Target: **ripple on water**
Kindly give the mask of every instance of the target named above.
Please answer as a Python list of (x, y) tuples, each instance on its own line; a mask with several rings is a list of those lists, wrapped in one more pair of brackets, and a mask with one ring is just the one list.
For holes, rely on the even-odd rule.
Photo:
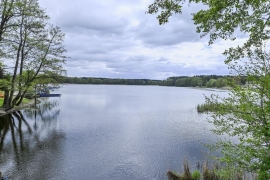
[[(65, 179), (136, 180), (162, 179), (169, 168), (178, 172), (184, 159), (190, 160), (192, 165), (205, 159), (206, 150), (201, 143), (215, 139), (209, 130), (211, 127), (206, 120), (206, 115), (198, 114), (195, 109), (196, 105), (204, 102), (204, 94), (209, 95), (213, 92), (194, 89), (152, 86), (116, 86), (68, 85), (58, 91), (63, 95), (57, 99), (47, 99), (43, 101), (59, 101), (58, 106), (42, 111), (23, 111), (24, 121), (13, 115), (15, 125), (9, 126), (9, 120), (2, 119), (3, 124), (0, 128), (1, 134), (8, 127), (8, 132), (5, 136), (3, 148), (0, 155), (0, 168), (5, 174), (10, 175), (15, 179)], [(216, 92), (225, 96), (227, 92)], [(22, 126), (22, 133), (17, 129)], [(12, 126), (15, 133), (12, 135)]]

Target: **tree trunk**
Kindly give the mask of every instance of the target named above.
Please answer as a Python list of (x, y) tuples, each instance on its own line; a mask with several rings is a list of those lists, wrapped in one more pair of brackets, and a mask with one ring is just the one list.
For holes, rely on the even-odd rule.
[(22, 93), (21, 94), (21, 90), (19, 90), (19, 91), (15, 97), (12, 101), (12, 105), (14, 108), (14, 106), (20, 98)]
[(16, 106), (19, 106), (21, 104), (24, 97), (27, 91), (24, 91), (19, 98), (16, 103)]
[(10, 91), (6, 90), (4, 92), (4, 99), (2, 107), (7, 108), (9, 107), (8, 101), (9, 97), (9, 92)]

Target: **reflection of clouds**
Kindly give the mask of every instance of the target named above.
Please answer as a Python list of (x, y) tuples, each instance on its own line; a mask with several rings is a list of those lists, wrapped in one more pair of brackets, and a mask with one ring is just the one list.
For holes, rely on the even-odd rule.
[(111, 98), (109, 96), (103, 95), (90, 95), (88, 100), (87, 101), (87, 106), (97, 107), (99, 108), (103, 108), (111, 102)]
[(101, 108), (105, 108), (107, 105), (111, 103), (111, 99), (112, 99), (110, 96), (102, 94), (89, 94), (87, 95), (77, 95), (72, 97), (72, 102), (70, 103), (74, 102), (74, 104), (80, 104), (85, 107)]

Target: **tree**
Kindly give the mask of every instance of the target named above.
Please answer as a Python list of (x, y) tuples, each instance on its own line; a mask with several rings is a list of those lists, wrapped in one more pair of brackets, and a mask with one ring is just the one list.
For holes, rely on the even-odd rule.
[[(66, 58), (63, 54), (65, 51), (63, 44), (64, 35), (59, 28), (51, 25), (48, 23), (49, 18), (44, 11), (39, 5), (37, 0), (17, 0), (13, 9), (13, 13), (16, 11), (17, 15), (12, 22), (17, 25), (9, 29), (9, 33), (5, 35), (4, 53), (5, 59), (10, 60), (15, 62), (13, 73), (10, 82), (10, 87), (5, 92), (5, 96), (3, 106), (8, 110), (21, 103), (24, 96), (30, 87), (32, 87), (37, 81), (55, 82), (59, 76), (66, 74), (61, 64), (65, 63)], [(15, 98), (14, 96), (14, 92), (17, 92)]]
[(192, 77), (191, 80), (191, 85), (195, 87), (196, 86), (202, 86), (202, 84), (203, 82), (201, 77)]
[[(3, 55), (2, 44), (3, 39), (3, 35), (8, 31), (10, 27), (14, 26), (14, 24), (11, 24), (9, 23), (15, 15), (14, 11), (13, 13), (14, 0), (1, 0), (0, 3), (0, 60)], [(6, 87), (6, 81), (4, 78), (4, 66), (2, 62), (0, 62), (0, 72), (1, 90), (3, 90), (3, 87)]]
[(212, 131), (219, 135), (227, 134), (232, 137), (236, 137), (240, 142), (235, 142), (231, 140), (226, 141), (222, 140), (213, 146), (212, 146), (215, 150), (220, 149), (224, 156), (218, 159), (221, 161), (227, 163), (228, 167), (235, 167), (248, 172), (254, 172), (258, 173), (260, 179), (270, 179), (270, 99), (270, 71), (269, 67), (270, 59), (270, 53), (263, 52), (263, 50), (255, 51), (251, 57), (247, 60), (243, 60), (239, 62), (230, 64), (229, 65), (231, 69), (235, 69), (240, 73), (247, 76), (248, 85), (244, 87), (234, 83), (234, 87), (229, 97), (222, 100), (222, 103), (219, 102), (219, 98), (214, 96), (211, 98), (207, 98), (207, 103), (215, 105), (216, 109), (212, 116), (213, 118), (210, 122), (214, 124), (215, 129)]
[[(202, 38), (209, 34), (209, 45), (213, 44), (216, 39), (233, 40), (237, 38), (235, 31), (241, 32), (247, 36), (247, 40), (244, 44), (225, 50), (223, 54), (226, 56), (225, 62), (236, 76), (240, 77), (245, 76), (249, 85), (245, 88), (237, 84), (232, 84), (233, 88), (228, 98), (222, 99), (214, 96), (207, 98), (207, 102), (217, 107), (213, 114), (211, 122), (216, 126), (213, 132), (219, 135), (226, 134), (232, 137), (237, 137), (239, 142), (235, 142), (230, 140), (222, 140), (218, 143), (211, 146), (222, 151), (223, 156), (219, 160), (226, 163), (227, 171), (238, 169), (257, 173), (259, 179), (270, 179), (270, 80), (269, 63), (270, 61), (268, 41), (270, 37), (270, 15), (269, 11), (270, 7), (270, 2), (266, 0), (233, 0), (229, 1), (211, 0), (189, 0), (189, 3), (203, 3), (208, 8), (193, 14), (194, 22), (197, 27), (197, 32), (200, 33)], [(156, 13), (160, 13), (157, 17), (160, 24), (167, 23), (170, 16), (176, 13), (181, 13), (184, 0), (156, 0), (149, 6), (148, 13), (152, 14)]]
[(220, 88), (226, 86), (227, 85), (226, 80), (227, 79), (222, 78), (218, 78), (216, 81), (216, 87)]
[(2, 63), (0, 61), (0, 80), (3, 79), (4, 79), (4, 69)]
[(217, 80), (215, 79), (210, 79), (207, 83), (207, 87), (216, 87), (216, 84)]
[(33, 47), (29, 46), (34, 50), (29, 54), (29, 57), (22, 60), (29, 60), (26, 62), (22, 61), (21, 66), (22, 68), (22, 63), (26, 63), (24, 65), (25, 73), (21, 69), (18, 79), (18, 92), (12, 102), (11, 106), (18, 105), (22, 102), (22, 100), (28, 89), (32, 86), (37, 83), (49, 84), (50, 83), (57, 83), (61, 76), (65, 75), (65, 71), (62, 66), (65, 62), (66, 57), (62, 54), (66, 51), (65, 50), (62, 44), (64, 35), (58, 27), (51, 26), (47, 28), (41, 39), (35, 39), (40, 41), (35, 46), (37, 47)]
[(2, 40), (4, 32), (5, 34), (9, 29), (11, 27), (16, 25), (14, 24), (9, 24), (9, 23), (14, 16), (16, 16), (16, 13), (14, 11), (14, 4), (15, 4), (14, 0), (1, 0), (0, 5), (0, 14), (1, 18), (0, 25), (0, 43)]

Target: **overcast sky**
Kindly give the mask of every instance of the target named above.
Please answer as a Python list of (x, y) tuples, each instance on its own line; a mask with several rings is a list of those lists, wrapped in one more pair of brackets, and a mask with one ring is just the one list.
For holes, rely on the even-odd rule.
[(191, 19), (191, 13), (196, 12), (204, 7), (201, 5), (186, 5), (183, 9), (183, 14), (172, 17), (167, 25), (160, 26), (154, 15), (145, 14), (149, 5), (154, 0), (66, 0), (40, 0), (41, 7), (45, 8), (47, 13), (51, 18), (51, 22), (60, 27), (62, 31), (66, 34), (65, 41), (65, 46), (67, 50), (67, 56), (71, 57), (67, 62), (65, 66), (68, 76), (87, 77), (130, 78), (165, 79), (170, 76), (193, 75), (226, 74), (230, 73), (224, 63), (224, 57), (222, 53), (224, 49), (233, 46), (244, 39), (239, 39), (233, 42), (220, 41), (216, 41), (214, 45), (208, 47), (208, 37), (201, 39), (199, 34), (196, 33), (196, 28)]

